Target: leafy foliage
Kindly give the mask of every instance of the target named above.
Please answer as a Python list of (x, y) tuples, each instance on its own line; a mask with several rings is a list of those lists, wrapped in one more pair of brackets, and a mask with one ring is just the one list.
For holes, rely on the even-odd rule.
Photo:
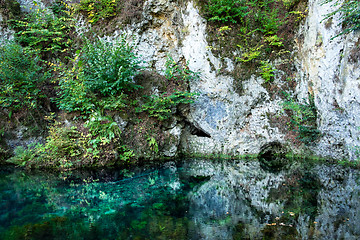
[(156, 153), (158, 153), (159, 149), (158, 148), (158, 143), (157, 143), (155, 138), (153, 137), (148, 137), (147, 139), (149, 147), (152, 148), (150, 149)]
[(320, 131), (317, 128), (316, 122), (317, 116), (317, 112), (314, 101), (313, 97), (310, 95), (308, 103), (303, 104), (295, 101), (289, 98), (284, 102), (283, 106), (284, 110), (290, 111), (291, 115), (291, 122), (295, 127), (295, 131), (297, 131), (299, 135), (299, 139), (304, 143), (309, 144), (317, 140), (320, 135)]
[(198, 78), (198, 73), (193, 72), (186, 66), (182, 67), (178, 64), (169, 56), (166, 62), (165, 78), (166, 77), (168, 81), (175, 81), (177, 84), (179, 89), (175, 89), (171, 94), (166, 92), (160, 95), (145, 96), (146, 100), (141, 106), (136, 108), (137, 112), (146, 112), (152, 117), (158, 118), (161, 121), (169, 119), (176, 110), (176, 107), (180, 104), (188, 104), (193, 103), (194, 97), (198, 94), (187, 91), (179, 90), (184, 88), (189, 82)]
[(133, 46), (125, 40), (125, 35), (112, 42), (101, 39), (97, 40), (92, 44), (88, 41), (82, 50), (82, 54), (80, 58), (80, 64), (84, 64), (83, 69), (85, 83), (92, 92), (106, 96), (113, 95), (119, 93), (125, 89), (130, 90), (135, 90), (141, 87), (133, 83), (133, 77), (137, 74), (140, 69), (140, 62), (133, 51)]
[(199, 73), (194, 72), (190, 70), (187, 64), (183, 67), (179, 64), (175, 62), (173, 58), (169, 55), (165, 64), (166, 68), (164, 73), (165, 73), (166, 78), (169, 80), (175, 77), (176, 81), (181, 82), (185, 84), (189, 83), (191, 81), (195, 80), (199, 78)]
[(213, 21), (236, 23), (242, 25), (244, 29), (246, 28), (250, 31), (255, 30), (252, 26), (257, 25), (257, 31), (260, 31), (266, 34), (275, 34), (279, 28), (283, 23), (279, 17), (277, 8), (273, 8), (272, 5), (276, 0), (238, 0), (234, 1), (228, 0), (210, 0), (207, 9), (210, 16), (209, 20)]
[(195, 102), (193, 99), (196, 93), (184, 92), (175, 92), (172, 94), (167, 96), (166, 92), (160, 96), (154, 95), (147, 97), (147, 101), (138, 108), (137, 109), (138, 112), (146, 112), (152, 117), (157, 118), (162, 121), (170, 118), (175, 111), (177, 105), (182, 104), (187, 104)]
[(89, 92), (88, 88), (84, 82), (83, 71), (76, 65), (71, 69), (65, 69), (62, 73), (62, 75), (59, 81), (60, 96), (56, 100), (59, 106), (59, 108), (68, 112), (74, 112), (76, 111), (86, 115), (90, 114), (95, 107), (94, 103), (94, 99), (89, 96), (90, 92)]
[(73, 61), (74, 65), (72, 69), (68, 69), (64, 71), (59, 82), (60, 93), (60, 97), (57, 101), (60, 108), (69, 112), (77, 111), (88, 116), (92, 111), (99, 110), (115, 110), (125, 106), (123, 100), (127, 95), (123, 93), (125, 90), (130, 91), (140, 88), (140, 86), (135, 84), (133, 80), (134, 76), (139, 72), (140, 68), (139, 64), (140, 62), (134, 53), (131, 44), (127, 44), (124, 36), (112, 43), (101, 39), (95, 41), (92, 45), (88, 40), (82, 51), (77, 53), (78, 55)]
[(26, 149), (20, 146), (15, 152), (15, 156), (9, 159), (8, 162), (31, 168), (36, 168), (43, 167), (47, 168), (68, 169), (87, 166), (101, 166), (107, 164), (116, 164), (116, 154), (119, 154), (120, 163), (124, 163), (133, 157), (133, 152), (124, 145), (120, 145), (119, 137), (120, 131), (115, 123), (109, 118), (94, 114), (92, 118), (85, 123), (86, 128), (73, 126), (66, 126), (58, 122), (51, 125), (49, 129), (49, 134), (44, 144), (39, 144), (35, 146), (30, 146)]
[(261, 61), (261, 63), (260, 70), (261, 70), (260, 74), (263, 78), (265, 81), (265, 83), (270, 82), (273, 78), (275, 76), (274, 73), (275, 70), (272, 65), (264, 61)]
[(38, 107), (39, 99), (43, 97), (39, 88), (41, 84), (42, 84), (48, 76), (42, 72), (42, 68), (38, 64), (39, 58), (35, 55), (25, 52), (21, 46), (13, 42), (10, 42), (0, 47), (1, 54), (0, 55), (0, 106), (8, 109), (11, 111), (21, 110), (22, 108), (31, 109)]
[(92, 136), (96, 137), (88, 142), (93, 145), (95, 149), (99, 144), (107, 144), (111, 142), (115, 137), (119, 137), (121, 132), (116, 122), (113, 121), (111, 117), (107, 116), (103, 116), (98, 112), (94, 112), (86, 122), (84, 126), (88, 128)]
[[(307, 11), (305, 2), (297, 0), (237, 0), (233, 1), (223, 0), (202, 0), (200, 3), (201, 11), (204, 17), (210, 20), (208, 29), (210, 46), (208, 47), (216, 54), (238, 61), (239, 63), (235, 65), (235, 71), (232, 71), (234, 78), (239, 80), (248, 77), (254, 73), (263, 77), (262, 62), (270, 60), (272, 62), (276, 59), (281, 59), (288, 62), (292, 62), (290, 54), (293, 46), (292, 37), (297, 26), (306, 15)], [(273, 69), (277, 68), (285, 72), (290, 75), (291, 68), (279, 62), (273, 65)], [(241, 85), (236, 88), (241, 90)], [(269, 81), (267, 77), (264, 81)]]
[(332, 3), (332, 6), (336, 8), (336, 10), (326, 16), (323, 21), (331, 18), (335, 15), (339, 13), (341, 14), (342, 25), (343, 27), (343, 31), (337, 35), (332, 38), (334, 38), (347, 33), (355, 31), (360, 29), (360, 2), (357, 0), (347, 0), (343, 1), (337, 0), (324, 0), (322, 4)]
[(208, 11), (211, 16), (213, 16), (208, 20), (215, 21), (225, 22), (238, 23), (239, 21), (243, 21), (243, 18), (250, 13), (248, 10), (247, 1), (243, 0), (239, 0), (235, 1), (231, 0), (210, 0), (209, 6), (208, 7)]
[[(241, 57), (237, 58), (237, 60), (238, 60), (245, 63), (250, 62), (257, 59), (261, 56), (261, 50), (263, 46), (262, 44), (261, 46), (257, 46), (253, 48), (248, 49), (248, 52), (244, 52)], [(241, 47), (240, 45), (239, 47)]]
[(117, 10), (117, 0), (81, 0), (77, 7), (78, 11), (84, 11), (86, 14), (88, 18), (90, 23), (94, 24), (100, 20), (101, 19), (105, 19), (116, 15)]
[(74, 21), (70, 10), (64, 10), (60, 8), (58, 9), (57, 13), (53, 14), (47, 9), (39, 8), (29, 13), (21, 20), (14, 20), (14, 26), (17, 31), (15, 35), (17, 41), (21, 44), (25, 46), (38, 51), (41, 52), (43, 57), (48, 57), (49, 53), (54, 54), (66, 53), (71, 50), (72, 40), (71, 36), (74, 29)]

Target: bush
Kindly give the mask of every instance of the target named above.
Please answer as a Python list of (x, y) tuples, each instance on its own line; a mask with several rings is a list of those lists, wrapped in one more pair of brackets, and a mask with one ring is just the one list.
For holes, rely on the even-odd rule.
[[(279, 18), (278, 9), (273, 7), (272, 4), (276, 1), (272, 0), (210, 0), (207, 7), (207, 11), (210, 16), (209, 21), (215, 21), (224, 23), (228, 23), (227, 22), (240, 24), (246, 27), (249, 32), (255, 29), (264, 33), (265, 34), (275, 34), (283, 23), (283, 21)], [(281, 0), (280, 4), (284, 4)]]
[(57, 100), (60, 109), (70, 112), (77, 111), (88, 116), (92, 111), (99, 110), (101, 111), (105, 109), (112, 110), (118, 109), (124, 106), (122, 100), (126, 95), (123, 93), (125, 90), (132, 91), (141, 87), (133, 82), (133, 78), (140, 71), (139, 61), (133, 50), (133, 46), (126, 42), (124, 35), (112, 43), (102, 39), (96, 40), (92, 45), (88, 39), (82, 50), (77, 53), (78, 55), (73, 61), (74, 65), (72, 69), (68, 69), (63, 72), (59, 82), (60, 96)]
[(233, 0), (210, 0), (210, 2), (208, 8), (208, 12), (212, 17), (208, 20), (215, 21), (226, 22), (237, 23), (242, 21), (245, 16), (249, 14), (248, 7), (246, 3), (248, 1), (240, 0), (235, 1)]
[(141, 68), (139, 67), (140, 62), (133, 50), (134, 48), (131, 43), (127, 43), (125, 36), (123, 36), (112, 42), (101, 39), (96, 40), (93, 44), (88, 41), (87, 42), (82, 50), (82, 53), (80, 59), (83, 66), (84, 77), (85, 83), (92, 92), (106, 96), (118, 94), (125, 90), (130, 90), (130, 91), (138, 89), (140, 86), (134, 84), (133, 77), (138, 73)]
[(321, 133), (317, 128), (317, 112), (313, 96), (309, 95), (309, 103), (302, 104), (293, 100), (289, 98), (284, 102), (283, 106), (284, 110), (290, 111), (291, 115), (291, 123), (294, 127), (294, 130), (298, 133), (298, 137), (303, 143), (310, 144), (315, 141), (320, 137)]
[(57, 10), (55, 15), (47, 9), (41, 9), (39, 8), (29, 13), (21, 20), (14, 20), (14, 26), (17, 31), (15, 35), (16, 39), (20, 44), (40, 52), (44, 58), (48, 58), (49, 53), (53, 54), (68, 53), (71, 49), (72, 40), (71, 36), (75, 26), (73, 18), (70, 14), (70, 11), (66, 11), (61, 9)]
[(90, 23), (94, 24), (100, 20), (101, 19), (105, 19), (116, 15), (117, 10), (117, 1), (115, 0), (81, 0), (77, 7), (79, 11), (84, 11), (86, 14), (88, 18)]
[(95, 148), (97, 148), (99, 144), (103, 144), (102, 145), (110, 143), (114, 138), (116, 138), (120, 137), (121, 132), (116, 122), (114, 122), (112, 118), (108, 116), (104, 116), (98, 112), (94, 112), (86, 122), (84, 126), (88, 128), (92, 137), (93, 135), (95, 138), (89, 141), (89, 145), (90, 144)]
[(34, 109), (38, 107), (39, 101), (43, 96), (39, 88), (41, 84), (42, 84), (48, 76), (42, 72), (42, 68), (38, 65), (39, 58), (35, 55), (25, 52), (21, 46), (12, 42), (10, 42), (0, 47), (1, 54), (0, 55), (0, 107), (7, 108), (10, 112), (19, 110), (24, 108), (29, 109)]
[(166, 64), (166, 68), (164, 73), (167, 80), (169, 82), (173, 81), (177, 87), (170, 92), (169, 93), (165, 92), (159, 96), (155, 95), (149, 96), (145, 96), (145, 102), (141, 106), (136, 108), (136, 112), (147, 112), (149, 116), (157, 118), (161, 121), (168, 119), (172, 116), (176, 110), (176, 107), (180, 104), (189, 104), (194, 102), (194, 99), (197, 93), (190, 93), (189, 91), (185, 90), (189, 83), (189, 82), (198, 78), (198, 73), (193, 72), (186, 66), (183, 67), (175, 62), (169, 55)]
[(144, 104), (137, 108), (137, 112), (148, 112), (149, 116), (157, 118), (161, 121), (165, 120), (170, 118), (175, 111), (177, 106), (180, 104), (186, 104), (193, 103), (194, 99), (195, 93), (185, 92), (174, 92), (173, 94), (166, 96), (166, 93), (160, 96), (153, 95), (148, 97)]
[(16, 149), (15, 156), (6, 161), (14, 164), (31, 168), (46, 168), (69, 169), (83, 167), (111, 165), (116, 164), (117, 157), (120, 161), (119, 164), (124, 164), (131, 160), (133, 156), (133, 151), (129, 150), (125, 145), (120, 145), (120, 131), (116, 124), (110, 118), (95, 114), (89, 120), (83, 127), (69, 126), (56, 122), (49, 127), (49, 134), (44, 144), (40, 144), (26, 148), (20, 147)]
[(90, 93), (88, 88), (84, 82), (83, 71), (76, 65), (71, 69), (66, 69), (62, 72), (59, 83), (59, 90), (60, 88), (59, 97), (55, 100), (59, 106), (59, 108), (68, 112), (79, 112), (86, 115), (90, 114), (93, 109), (95, 109), (95, 104), (92, 102), (96, 102), (96, 98), (95, 100), (94, 97), (90, 97)]
[(261, 61), (260, 72), (260, 74), (265, 81), (265, 83), (272, 81), (275, 75), (274, 74), (275, 69), (273, 67), (270, 63), (263, 61)]

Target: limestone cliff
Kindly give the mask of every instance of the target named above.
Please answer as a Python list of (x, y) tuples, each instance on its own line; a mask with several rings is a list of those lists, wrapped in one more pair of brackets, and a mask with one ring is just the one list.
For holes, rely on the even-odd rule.
[[(241, 79), (241, 92), (234, 76), (238, 70), (236, 59), (240, 52), (231, 53), (233, 57), (222, 56), (212, 52), (207, 25), (207, 20), (201, 15), (198, 3), (193, 1), (156, 0), (145, 0), (141, 19), (125, 25), (111, 21), (112, 31), (107, 34), (110, 39), (124, 32), (135, 39), (138, 53), (148, 66), (158, 72), (164, 69), (167, 55), (171, 55), (179, 63), (188, 62), (188, 66), (192, 71), (200, 73), (200, 79), (190, 83), (191, 92), (198, 92), (199, 96), (190, 108), (174, 118), (166, 131), (174, 137), (171, 145), (164, 148), (162, 154), (168, 156), (175, 156), (181, 153), (192, 154), (227, 154), (232, 155), (257, 154), (263, 145), (270, 142), (280, 142), (297, 152), (305, 150), (324, 157), (356, 159), (356, 147), (360, 145), (358, 136), (360, 124), (359, 106), (360, 102), (359, 85), (360, 72), (359, 67), (359, 33), (351, 33), (331, 39), (341, 31), (339, 24), (339, 16), (335, 15), (330, 21), (323, 21), (325, 15), (333, 10), (330, 4), (322, 5), (320, 0), (309, 0), (307, 4), (307, 17), (301, 21), (293, 39), (294, 49), (291, 55), (295, 61), (289, 64), (294, 73), (291, 80), (295, 86), (293, 91), (287, 89), (287, 94), (301, 103), (309, 103), (309, 96), (313, 97), (317, 113), (316, 127), (320, 132), (319, 137), (310, 144), (306, 145), (293, 138), (294, 130), (287, 126), (290, 119), (283, 107), (284, 97), (273, 93), (271, 85), (278, 87), (288, 84), (284, 79), (286, 73), (280, 70), (275, 72), (274, 79), (268, 84), (262, 76), (252, 74)], [(24, 11), (29, 11), (29, 1), (23, 0), (19, 3), (25, 6)], [(83, 18), (79, 16), (79, 23), (88, 26)], [(1, 29), (2, 38), (7, 30)], [(96, 30), (102, 32), (102, 26), (98, 26)], [(152, 91), (156, 94), (156, 85)], [(280, 59), (274, 61), (284, 61)]]
[[(187, 120), (199, 129), (207, 134), (207, 136), (199, 136), (191, 134), (186, 128), (182, 128), (180, 149), (185, 152), (210, 154), (214, 153), (237, 154), (258, 153), (261, 146), (267, 142), (276, 141), (289, 144), (287, 133), (272, 125), (268, 117), (270, 115), (284, 115), (282, 108), (283, 99), (279, 97), (272, 98), (267, 89), (263, 87), (264, 79), (255, 75), (243, 80), (242, 85), (243, 90), (241, 94), (236, 92), (233, 78), (227, 74), (218, 73), (223, 67), (230, 71), (234, 71), (234, 62), (229, 59), (220, 59), (214, 56), (210, 49), (207, 41), (206, 20), (202, 18), (195, 3), (190, 1), (180, 5), (175, 1), (146, 1), (144, 9), (145, 20), (137, 26), (130, 26), (127, 31), (136, 35), (139, 42), (139, 53), (149, 62), (153, 62), (156, 69), (160, 70), (163, 66), (166, 55), (170, 53), (178, 60), (184, 59), (189, 62), (189, 67), (194, 71), (201, 73), (201, 80), (191, 83), (191, 90), (202, 93), (195, 104), (191, 105), (191, 110), (186, 116)], [(313, 94), (318, 115), (317, 122), (318, 128), (321, 132), (321, 138), (308, 148), (318, 155), (339, 158), (355, 158), (355, 147), (359, 145), (358, 134), (359, 120), (358, 107), (359, 103), (358, 84), (359, 77), (358, 60), (359, 33), (352, 33), (331, 39), (341, 31), (338, 14), (330, 22), (323, 21), (325, 15), (333, 10), (330, 4), (322, 5), (320, 0), (310, 0), (308, 4), (308, 15), (299, 28), (298, 33), (294, 40), (296, 48), (293, 53), (296, 59), (296, 79), (297, 86), (294, 94), (300, 102), (308, 99), (308, 93)], [(272, 84), (283, 84), (279, 73)]]

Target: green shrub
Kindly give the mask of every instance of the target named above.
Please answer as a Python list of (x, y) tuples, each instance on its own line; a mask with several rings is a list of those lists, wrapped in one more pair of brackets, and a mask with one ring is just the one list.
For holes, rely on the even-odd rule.
[(260, 72), (260, 74), (265, 81), (265, 83), (272, 81), (274, 76), (275, 76), (274, 73), (275, 70), (271, 64), (267, 62), (263, 61), (261, 61)]
[[(116, 124), (109, 118), (94, 114), (83, 126), (79, 127), (73, 126), (69, 126), (56, 122), (49, 127), (49, 134), (44, 144), (39, 144), (26, 148), (20, 147), (16, 149), (15, 156), (7, 160), (8, 162), (31, 168), (45, 168), (68, 169), (83, 167), (110, 165), (118, 163), (123, 164), (131, 160), (133, 156), (133, 151), (129, 150), (125, 145), (120, 145), (119, 137), (120, 131)], [(118, 156), (120, 162), (116, 162)]]
[(189, 104), (194, 102), (195, 93), (185, 92), (175, 92), (168, 96), (166, 92), (160, 96), (153, 95), (146, 97), (147, 99), (144, 104), (137, 108), (137, 112), (146, 112), (152, 117), (158, 118), (161, 121), (169, 119), (176, 110), (176, 107), (180, 104)]
[(115, 0), (80, 0), (80, 2), (76, 8), (80, 11), (84, 11), (86, 14), (88, 18), (90, 23), (94, 24), (100, 20), (101, 19), (105, 19), (116, 15), (117, 10), (117, 1)]
[(138, 73), (141, 68), (139, 67), (140, 62), (134, 51), (132, 44), (127, 42), (125, 36), (121, 36), (121, 37), (112, 42), (103, 39), (99, 39), (91, 43), (88, 40), (82, 51), (80, 59), (83, 66), (83, 70), (85, 83), (92, 92), (106, 96), (118, 94), (125, 90), (135, 90), (141, 87), (133, 83), (133, 77)]
[(165, 65), (166, 68), (164, 72), (165, 76), (168, 80), (172, 79), (179, 83), (182, 83), (187, 84), (191, 81), (195, 80), (199, 78), (199, 73), (191, 71), (188, 66), (187, 63), (184, 67), (176, 63), (172, 57), (168, 55)]
[(41, 84), (42, 84), (48, 76), (42, 72), (42, 68), (38, 65), (39, 58), (35, 55), (25, 52), (21, 46), (12, 42), (10, 42), (0, 47), (1, 54), (0, 55), (0, 107), (7, 108), (10, 112), (19, 110), (24, 108), (29, 109), (34, 109), (38, 107), (39, 101), (43, 96), (39, 88)]
[(287, 101), (285, 101), (283, 105), (283, 109), (291, 112), (290, 116), (291, 118), (291, 124), (295, 127), (294, 130), (299, 134), (298, 138), (303, 142), (307, 144), (310, 144), (315, 141), (319, 138), (321, 134), (317, 127), (317, 122), (316, 124), (317, 116), (317, 112), (313, 96), (309, 95), (309, 102), (304, 104), (296, 101), (288, 97)]
[(7, 162), (21, 166), (23, 166), (27, 163), (26, 162), (33, 160), (35, 157), (35, 152), (33, 148), (29, 147), (28, 149), (23, 147), (24, 146), (19, 146), (14, 149), (14, 156), (8, 159)]
[(211, 16), (209, 20), (213, 21), (228, 22), (235, 23), (242, 22), (244, 17), (250, 13), (248, 10), (247, 1), (245, 0), (210, 0), (208, 7), (208, 12)]
[(111, 142), (114, 138), (119, 137), (120, 137), (121, 132), (116, 122), (114, 122), (112, 118), (108, 116), (104, 116), (98, 112), (94, 112), (89, 118), (86, 122), (84, 126), (88, 128), (92, 137), (96, 137), (89, 141), (89, 145), (90, 143), (95, 149), (100, 144), (107, 144)]
[(168, 119), (173, 115), (176, 110), (176, 107), (180, 104), (189, 104), (194, 102), (194, 99), (197, 93), (192, 93), (183, 89), (186, 89), (190, 81), (196, 80), (200, 76), (196, 73), (191, 71), (187, 65), (183, 67), (178, 64), (169, 56), (166, 62), (166, 68), (164, 74), (168, 82), (172, 81), (177, 85), (177, 89), (172, 89), (172, 92), (167, 93), (167, 92), (157, 95), (145, 96), (145, 100), (143, 104), (135, 109), (138, 112), (146, 112), (152, 117), (158, 118), (161, 121)]
[(79, 112), (87, 116), (93, 111), (98, 110), (118, 110), (125, 106), (124, 99), (127, 95), (123, 93), (125, 90), (132, 91), (141, 87), (133, 82), (133, 78), (140, 71), (139, 61), (133, 50), (133, 46), (125, 41), (125, 36), (119, 37), (119, 39), (112, 43), (102, 39), (97, 40), (92, 44), (88, 40), (81, 52), (77, 52), (77, 57), (73, 60), (74, 68), (64, 70), (59, 82), (60, 96), (57, 100), (60, 109), (70, 112)]
[[(280, 58), (289, 58), (289, 54), (292, 50), (293, 43), (289, 38), (283, 37), (293, 34), (300, 20), (306, 16), (306, 12), (304, 1), (294, 0), (237, 0), (233, 1), (227, 0), (203, 0), (200, 5), (202, 12), (206, 18), (210, 20), (211, 29), (209, 37), (211, 44), (210, 48), (216, 53), (224, 57), (232, 58), (242, 63), (237, 66), (246, 65), (247, 76), (262, 72), (271, 73), (271, 71), (258, 70), (263, 67), (262, 61), (273, 60)], [(278, 64), (273, 68), (278, 67), (285, 69), (285, 65)], [(226, 26), (226, 41), (223, 30)], [(239, 71), (235, 71), (234, 75), (240, 75)], [(235, 56), (232, 52), (241, 52)], [(269, 81), (269, 75), (265, 78)], [(245, 76), (237, 76), (239, 79)]]
[[(256, 29), (266, 34), (275, 34), (283, 23), (283, 21), (279, 18), (278, 9), (273, 7), (272, 4), (276, 1), (274, 0), (210, 0), (207, 6), (207, 13), (210, 17), (209, 16), (209, 20), (224, 23), (228, 22), (232, 23), (236, 23), (245, 26), (248, 30), (250, 32)], [(281, 0), (279, 4), (284, 4)]]
[(347, 33), (355, 31), (360, 29), (360, 2), (357, 0), (347, 0), (343, 1), (337, 0), (324, 0), (321, 4), (332, 3), (332, 6), (336, 8), (336, 10), (326, 16), (323, 20), (323, 21), (331, 18), (336, 14), (340, 13), (341, 15), (341, 20), (342, 20), (341, 24), (343, 27), (343, 31), (337, 35), (332, 38), (334, 38)]
[(84, 80), (82, 68), (76, 65), (71, 69), (65, 69), (62, 73), (59, 82), (59, 90), (60, 88), (59, 96), (56, 101), (60, 109), (64, 110), (68, 112), (79, 112), (86, 115), (90, 114), (95, 107), (96, 98), (90, 96), (91, 93), (86, 85)]
[(251, 62), (258, 59), (261, 55), (262, 52), (261, 51), (263, 47), (263, 45), (259, 46), (257, 46), (253, 48), (248, 49), (248, 52), (243, 53), (241, 57), (237, 57), (237, 60), (242, 62), (244, 63)]
[(49, 53), (54, 54), (66, 53), (71, 50), (72, 40), (71, 36), (74, 29), (74, 20), (69, 11), (59, 10), (60, 12), (56, 14), (51, 13), (48, 9), (41, 9), (39, 8), (29, 13), (21, 20), (14, 20), (14, 26), (17, 31), (15, 35), (16, 39), (20, 44), (40, 52), (44, 58), (48, 58)]

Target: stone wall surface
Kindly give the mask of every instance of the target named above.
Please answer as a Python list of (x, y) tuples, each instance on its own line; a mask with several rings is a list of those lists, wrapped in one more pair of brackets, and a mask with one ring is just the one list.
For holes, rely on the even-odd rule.
[[(191, 83), (191, 90), (201, 93), (195, 104), (191, 105), (191, 110), (186, 119), (211, 137), (196, 136), (184, 131), (182, 135), (181, 147), (184, 152), (209, 154), (213, 153), (236, 154), (258, 153), (261, 146), (267, 142), (278, 141), (286, 144), (285, 135), (277, 128), (270, 125), (267, 114), (282, 115), (282, 100), (278, 98), (270, 98), (268, 91), (263, 87), (264, 79), (256, 76), (252, 76), (242, 82), (243, 91), (241, 95), (234, 90), (234, 79), (227, 75), (219, 74), (219, 69), (224, 68), (233, 70), (234, 63), (228, 59), (224, 61), (214, 56), (208, 47), (206, 27), (206, 20), (201, 17), (196, 6), (190, 1), (181, 6), (177, 5), (174, 1), (163, 1), (157, 2), (147, 1), (144, 14), (151, 17), (147, 23), (151, 22), (145, 31), (137, 31), (139, 42), (139, 52), (147, 62), (154, 62), (154, 66), (159, 70), (163, 68), (166, 55), (171, 54), (177, 61), (184, 60), (188, 62), (190, 69), (201, 74), (200, 80)], [(308, 4), (308, 14), (306, 19), (299, 29), (297, 36), (294, 40), (296, 47), (294, 54), (297, 60), (297, 86), (295, 94), (300, 102), (307, 101), (309, 93), (313, 95), (318, 113), (318, 127), (322, 135), (318, 141), (309, 148), (316, 154), (336, 158), (346, 158), (355, 159), (356, 146), (360, 145), (358, 137), (360, 121), (359, 114), (359, 83), (360, 71), (358, 67), (357, 43), (359, 38), (359, 33), (352, 33), (334, 38), (341, 30), (339, 15), (335, 15), (330, 21), (322, 21), (326, 15), (335, 9), (331, 4), (322, 5), (320, 0), (310, 0)], [(274, 84), (278, 83), (281, 79), (275, 79)], [(159, 11), (164, 15), (156, 15)]]
[(191, 91), (201, 94), (191, 107), (190, 111), (186, 116), (186, 120), (209, 136), (198, 136), (184, 130), (181, 139), (180, 148), (187, 153), (212, 154), (216, 153), (233, 154), (246, 154), (257, 153), (262, 144), (271, 141), (279, 141), (283, 142), (283, 138), (278, 129), (271, 127), (266, 117), (266, 113), (280, 113), (281, 107), (278, 100), (271, 101), (266, 89), (261, 85), (264, 80), (255, 76), (243, 81), (243, 92), (241, 96), (235, 92), (233, 84), (234, 79), (227, 75), (218, 74), (218, 70), (225, 64), (227, 69), (233, 70), (233, 64), (230, 59), (224, 62), (214, 56), (208, 47), (206, 27), (206, 20), (200, 16), (198, 9), (192, 1), (187, 2), (180, 5), (175, 1), (148, 1), (144, 5), (144, 20), (135, 26), (131, 26), (125, 31), (129, 34), (135, 36), (138, 42), (138, 52), (146, 62), (151, 64), (156, 70), (161, 71), (164, 67), (167, 55), (171, 55), (177, 62), (188, 62), (190, 70), (200, 73), (200, 80), (190, 83)]
[(353, 33), (339, 36), (333, 39), (332, 38), (341, 32), (339, 15), (335, 15), (330, 21), (323, 21), (323, 16), (335, 10), (329, 4), (321, 5), (319, 0), (309, 0), (309, 13), (305, 25), (302, 26), (299, 32), (304, 41), (299, 41), (299, 52), (298, 56), (300, 77), (298, 87), (299, 99), (304, 98), (309, 91), (314, 94), (315, 102), (318, 112), (318, 121), (319, 129), (323, 135), (319, 142), (314, 149), (317, 154), (324, 156), (330, 156), (336, 158), (355, 158), (355, 147), (360, 145), (358, 136), (359, 134), (360, 114), (359, 101), (360, 100), (359, 89), (360, 72), (359, 65), (358, 49), (359, 33)]

